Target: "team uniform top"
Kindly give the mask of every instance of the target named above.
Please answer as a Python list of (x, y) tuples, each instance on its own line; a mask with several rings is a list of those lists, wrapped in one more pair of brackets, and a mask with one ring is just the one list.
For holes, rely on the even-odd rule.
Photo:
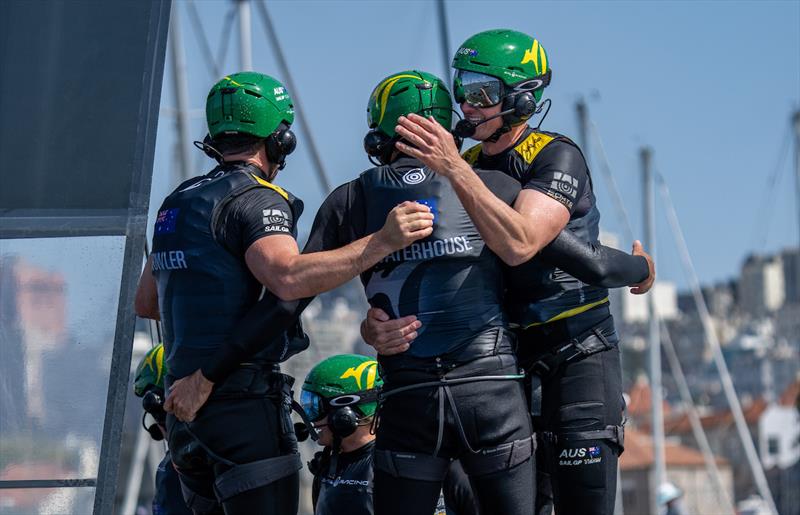
[[(381, 308), (393, 318), (415, 314), (422, 323), (417, 338), (405, 354), (417, 357), (431, 357), (459, 349), (488, 329), (508, 325), (502, 304), (503, 290), (502, 263), (485, 244), (449, 182), (414, 159), (403, 157), (392, 164), (367, 170), (357, 179), (339, 187), (325, 201), (318, 212), (305, 252), (336, 248), (379, 230), (393, 207), (406, 200), (428, 205), (434, 215), (434, 229), (432, 235), (388, 256), (361, 276), (368, 300), (373, 307)], [(477, 170), (478, 174), (491, 191), (509, 205), (513, 204), (520, 190), (519, 184), (499, 172)]]
[[(167, 365), (171, 376), (178, 378), (193, 372), (227, 340), (238, 322), (261, 295), (262, 286), (247, 268), (244, 258), (246, 250), (256, 241), (266, 236), (281, 234), (296, 237), (296, 222), (302, 212), (303, 204), (289, 193), (263, 179), (256, 167), (239, 163), (227, 163), (216, 168), (206, 175), (190, 179), (181, 184), (164, 201), (159, 209), (153, 237), (152, 270), (157, 282), (161, 319), (164, 325), (164, 341)], [(253, 361), (261, 361), (257, 355)]]
[[(569, 210), (570, 218), (566, 228), (585, 242), (598, 243), (600, 217), (592, 187), (591, 177), (582, 153), (572, 141), (559, 134), (540, 131), (527, 127), (515, 146), (499, 154), (488, 156), (482, 153), (482, 145), (478, 144), (464, 153), (465, 160), (472, 165), (487, 169), (500, 170), (517, 180), (523, 188), (539, 191), (558, 201)], [(509, 268), (507, 302), (511, 322), (525, 327), (544, 323), (571, 316), (608, 301), (607, 289), (586, 284), (538, 257), (533, 259), (519, 266)]]

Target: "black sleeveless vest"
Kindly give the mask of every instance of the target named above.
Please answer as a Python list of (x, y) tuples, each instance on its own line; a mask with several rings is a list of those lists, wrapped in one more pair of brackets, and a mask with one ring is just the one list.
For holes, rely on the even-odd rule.
[(368, 300), (372, 306), (380, 308), (394, 318), (414, 314), (422, 323), (417, 338), (405, 354), (417, 357), (430, 357), (457, 350), (488, 329), (507, 325), (502, 306), (503, 280), (501, 262), (485, 244), (449, 182), (415, 160), (403, 157), (391, 166), (383, 166), (366, 171), (359, 178), (365, 194), (367, 205), (366, 234), (374, 233), (384, 225), (387, 214), (398, 204), (407, 200), (427, 204), (435, 215), (433, 235), (388, 256), (361, 276)]
[(283, 190), (260, 178), (256, 167), (240, 165), (222, 165), (204, 176), (193, 178), (183, 183), (166, 198), (159, 210), (153, 238), (153, 272), (157, 285), (167, 365), (170, 375), (179, 378), (192, 373), (225, 342), (243, 316), (257, 302), (263, 287), (250, 272), (243, 258), (234, 255), (217, 241), (214, 229), (223, 210), (234, 198), (254, 188), (269, 188), (287, 200), (296, 223), (302, 211), (302, 202)]

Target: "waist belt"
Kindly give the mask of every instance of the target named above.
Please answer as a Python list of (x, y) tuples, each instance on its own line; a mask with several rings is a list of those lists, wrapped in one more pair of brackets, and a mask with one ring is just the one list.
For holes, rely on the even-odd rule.
[(290, 393), (294, 380), (291, 376), (281, 373), (279, 364), (275, 363), (265, 364), (243, 363), (227, 376), (223, 382), (216, 385), (210, 396), (209, 401), (232, 399), (272, 397), (285, 393)]
[(437, 356), (419, 357), (400, 354), (389, 356), (378, 356), (378, 360), (381, 366), (383, 375), (404, 370), (410, 370), (435, 373), (439, 373), (443, 370), (448, 371), (481, 358), (505, 354), (513, 354), (515, 335), (510, 331), (503, 328), (493, 328), (482, 333), (460, 349)]
[(542, 383), (554, 374), (564, 364), (574, 362), (596, 353), (611, 349), (613, 345), (608, 342), (600, 327), (595, 327), (561, 345), (553, 347), (550, 351), (543, 354), (530, 367), (531, 396), (530, 401), (530, 412), (533, 417), (541, 416), (542, 398)]

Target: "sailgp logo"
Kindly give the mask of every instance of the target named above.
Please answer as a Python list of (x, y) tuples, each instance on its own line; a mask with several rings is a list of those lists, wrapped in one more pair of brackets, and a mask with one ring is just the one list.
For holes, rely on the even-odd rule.
[(264, 209), (262, 212), (262, 221), (265, 226), (265, 232), (290, 232), (290, 226), (289, 215), (284, 211), (277, 209)]
[(572, 466), (589, 465), (602, 462), (601, 449), (599, 446), (592, 446), (587, 448), (571, 448), (563, 449), (559, 455), (559, 466)]
[(417, 168), (407, 171), (402, 177), (403, 182), (410, 185), (414, 185), (422, 183), (425, 180), (426, 176), (422, 168)]

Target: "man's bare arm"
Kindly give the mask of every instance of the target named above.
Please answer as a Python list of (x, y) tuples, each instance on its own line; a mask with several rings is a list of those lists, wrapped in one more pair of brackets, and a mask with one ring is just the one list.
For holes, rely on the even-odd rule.
[(146, 318), (156, 320), (160, 319), (156, 282), (152, 274), (152, 256), (149, 256), (140, 277), (135, 296), (135, 311), (136, 315), (142, 318)]
[(414, 146), (401, 142), (397, 142), (397, 148), (403, 152), (418, 159), (438, 173), (447, 177), (487, 245), (508, 265), (515, 266), (526, 262), (557, 236), (569, 220), (570, 214), (565, 206), (544, 194), (533, 190), (523, 190), (512, 208), (491, 191), (459, 154), (451, 134), (434, 120), (411, 114), (398, 120), (397, 132)]
[(263, 237), (252, 244), (245, 253), (247, 265), (256, 278), (282, 300), (289, 301), (313, 296), (332, 289), (346, 282), (374, 265), (387, 255), (431, 234), (433, 229), (433, 216), (428, 207), (414, 202), (404, 202), (391, 211), (383, 228), (376, 232), (335, 250), (304, 254), (300, 254), (295, 240), (289, 235), (274, 235)]

